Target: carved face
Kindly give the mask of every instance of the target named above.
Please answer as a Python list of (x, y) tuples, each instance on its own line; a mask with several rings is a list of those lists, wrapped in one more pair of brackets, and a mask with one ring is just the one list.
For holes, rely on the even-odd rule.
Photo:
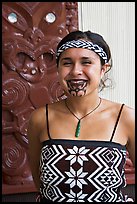
[(87, 49), (79, 48), (69, 48), (62, 53), (60, 57), (59, 66), (58, 68), (59, 72), (59, 77), (60, 83), (67, 94), (72, 96), (76, 96), (80, 97), (88, 94), (94, 91), (97, 91), (100, 81), (101, 77), (104, 73), (104, 69), (102, 69), (100, 59), (98, 55), (93, 51)]

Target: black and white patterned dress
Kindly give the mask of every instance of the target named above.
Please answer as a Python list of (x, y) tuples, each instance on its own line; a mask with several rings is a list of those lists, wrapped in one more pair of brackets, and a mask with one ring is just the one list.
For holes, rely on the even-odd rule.
[[(40, 192), (41, 202), (46, 202), (50, 201), (55, 202), (126, 202), (126, 197), (122, 194), (121, 190), (126, 184), (125, 176), (124, 172), (124, 168), (126, 157), (126, 147), (122, 145), (112, 141), (113, 136), (115, 131), (114, 130), (110, 141), (95, 141), (79, 140), (57, 139), (51, 139), (49, 132), (49, 126), (48, 128), (49, 140), (43, 142), (42, 144), (40, 166), (40, 179), (41, 183), (40, 188)], [(120, 116), (120, 112), (117, 120), (117, 124)], [(116, 128), (116, 124), (114, 129)]]

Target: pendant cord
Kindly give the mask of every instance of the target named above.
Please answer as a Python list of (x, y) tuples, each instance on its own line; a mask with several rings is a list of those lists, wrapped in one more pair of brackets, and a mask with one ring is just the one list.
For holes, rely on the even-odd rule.
[(77, 117), (70, 109), (67, 104), (66, 100), (65, 99), (65, 104), (67, 108), (71, 113), (74, 117), (78, 119), (78, 121), (81, 121), (82, 119), (90, 114), (96, 110), (100, 105), (102, 100), (101, 101), (101, 97), (99, 103), (93, 110), (92, 110), (86, 114), (86, 115), (80, 118)]

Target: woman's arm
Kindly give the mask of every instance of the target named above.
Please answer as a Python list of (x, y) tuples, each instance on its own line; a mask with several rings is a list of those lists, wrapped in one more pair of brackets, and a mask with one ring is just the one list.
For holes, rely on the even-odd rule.
[(44, 119), (43, 112), (43, 108), (36, 110), (32, 113), (29, 121), (27, 134), (28, 138), (29, 149), (28, 150), (29, 154), (29, 158), (30, 166), (34, 182), (38, 191), (39, 191), (40, 184), (39, 173), (39, 169), (40, 155), (41, 147), (40, 136), (43, 130), (43, 121), (45, 121)]
[(135, 166), (135, 113), (134, 109), (130, 108), (126, 106), (125, 115), (124, 113), (125, 124), (127, 128), (128, 136), (128, 141), (126, 147), (127, 145), (127, 149), (129, 153), (129, 156), (131, 160), (132, 161), (134, 166)]

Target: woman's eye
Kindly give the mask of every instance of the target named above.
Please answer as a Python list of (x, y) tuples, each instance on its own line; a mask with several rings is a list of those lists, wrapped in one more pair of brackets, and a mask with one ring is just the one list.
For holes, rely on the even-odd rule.
[(69, 62), (64, 62), (63, 65), (71, 65), (73, 63)]
[(89, 61), (86, 61), (82, 62), (82, 64), (91, 64), (91, 62)]

